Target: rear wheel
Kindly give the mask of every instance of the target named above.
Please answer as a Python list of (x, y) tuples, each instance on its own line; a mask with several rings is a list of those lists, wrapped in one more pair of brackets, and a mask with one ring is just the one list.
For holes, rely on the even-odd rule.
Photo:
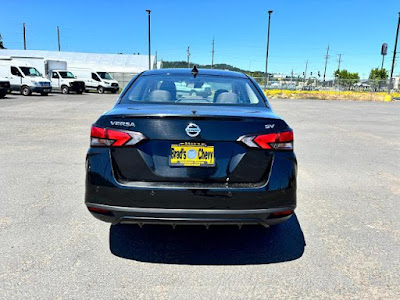
[(0, 99), (4, 98), (6, 94), (6, 90), (2, 90), (1, 92), (0, 90)]
[(98, 90), (98, 93), (103, 94), (104, 92), (104, 88), (100, 86), (99, 86), (97, 90)]
[(21, 94), (25, 96), (27, 96), (31, 95), (32, 91), (31, 90), (28, 86), (23, 86), (21, 89)]
[(113, 90), (111, 91), (113, 94), (117, 93), (117, 90)]
[(62, 86), (61, 90), (62, 94), (68, 94), (69, 92), (69, 88), (66, 86)]
[(75, 93), (80, 94), (84, 93), (82, 92), (84, 91), (78, 91)]
[(48, 96), (48, 93), (46, 92), (42, 92), (41, 95), (44, 96)]

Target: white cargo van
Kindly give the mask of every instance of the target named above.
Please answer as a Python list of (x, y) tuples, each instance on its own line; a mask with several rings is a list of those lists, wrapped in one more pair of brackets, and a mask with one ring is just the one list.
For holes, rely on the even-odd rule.
[(52, 60), (44, 60), (43, 67), (44, 65), (44, 71), (47, 77), (51, 82), (53, 91), (59, 91), (63, 93), (63, 94), (67, 94), (72, 91), (77, 93), (82, 94), (85, 89), (85, 84), (83, 80), (79, 80), (73, 73), (67, 70), (67, 62), (62, 60)]
[(39, 57), (18, 57), (18, 58), (30, 64), (36, 68), (40, 72), (46, 76), (51, 82), (52, 87), (52, 91), (62, 92), (63, 94), (67, 94), (71, 91), (81, 94), (85, 90), (85, 86), (83, 80), (77, 80), (75, 75), (68, 71), (67, 70), (67, 61), (63, 60), (59, 60), (47, 59)]
[(0, 77), (6, 78), (10, 83), (11, 91), (19, 91), (22, 95), (27, 96), (32, 94), (32, 92), (40, 93), (42, 95), (48, 95), (52, 88), (50, 81), (46, 78), (33, 66), (27, 62), (23, 61), (19, 61), (14, 59), (6, 59), (0, 58)]
[(79, 68), (73, 67), (75, 68), (68, 67), (68, 70), (74, 73), (79, 78), (85, 82), (86, 91), (93, 90), (97, 91), (99, 93), (104, 93), (105, 91), (109, 91), (112, 93), (116, 93), (119, 89), (119, 85), (117, 81), (108, 73), (104, 71), (95, 71), (88, 69)]

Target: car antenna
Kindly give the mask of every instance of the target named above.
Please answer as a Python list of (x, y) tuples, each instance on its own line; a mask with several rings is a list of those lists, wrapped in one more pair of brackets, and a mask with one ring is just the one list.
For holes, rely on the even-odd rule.
[(193, 68), (191, 71), (192, 74), (195, 78), (197, 76), (199, 72), (195, 64)]

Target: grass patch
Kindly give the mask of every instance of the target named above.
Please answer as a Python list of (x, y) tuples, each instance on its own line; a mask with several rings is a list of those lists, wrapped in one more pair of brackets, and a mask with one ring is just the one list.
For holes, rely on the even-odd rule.
[(337, 92), (339, 91), (301, 91), (279, 90), (265, 90), (264, 93), (268, 98), (291, 99), (307, 99), (330, 100), (344, 100), (367, 101), (390, 101), (394, 98), (400, 98), (400, 93), (391, 93), (390, 96), (384, 92), (373, 92), (375, 93), (367, 92), (345, 91)]

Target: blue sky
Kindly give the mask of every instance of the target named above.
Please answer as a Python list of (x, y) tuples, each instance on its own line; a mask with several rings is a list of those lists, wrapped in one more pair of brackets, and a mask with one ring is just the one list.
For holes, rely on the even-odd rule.
[[(359, 72), (360, 76), (367, 76), (371, 68), (381, 66), (380, 48), (382, 43), (387, 42), (389, 52), (385, 59), (385, 68), (390, 68), (400, 4), (400, 0), (386, 1), (351, 1), (347, 0), (325, 1), (229, 1), (225, 0), (181, 1), (74, 1), (11, 1), (3, 0), (2, 5), (2, 15), (0, 19), (0, 30), (5, 46), (10, 49), (23, 49), (22, 22), (26, 22), (27, 32), (27, 48), (39, 50), (57, 50), (56, 25), (60, 26), (62, 51), (73, 51), (109, 53), (147, 53), (147, 14), (144, 9), (152, 9), (152, 50), (158, 50), (158, 57), (167, 60), (186, 60), (186, 49), (189, 44), (191, 48), (191, 61), (204, 64), (211, 62), (211, 40), (215, 36), (215, 63), (228, 63), (245, 69), (260, 70), (265, 69), (265, 57), (268, 10), (274, 10), (271, 21), (270, 56), (269, 71), (289, 73), (293, 69), (296, 74), (304, 71), (306, 59), (309, 61), (308, 71), (323, 73), (325, 50), (330, 43), (330, 56), (327, 74), (331, 75), (337, 67), (339, 53), (343, 54), (341, 67), (353, 72)], [(395, 74), (400, 73), (400, 63), (397, 63)]]

